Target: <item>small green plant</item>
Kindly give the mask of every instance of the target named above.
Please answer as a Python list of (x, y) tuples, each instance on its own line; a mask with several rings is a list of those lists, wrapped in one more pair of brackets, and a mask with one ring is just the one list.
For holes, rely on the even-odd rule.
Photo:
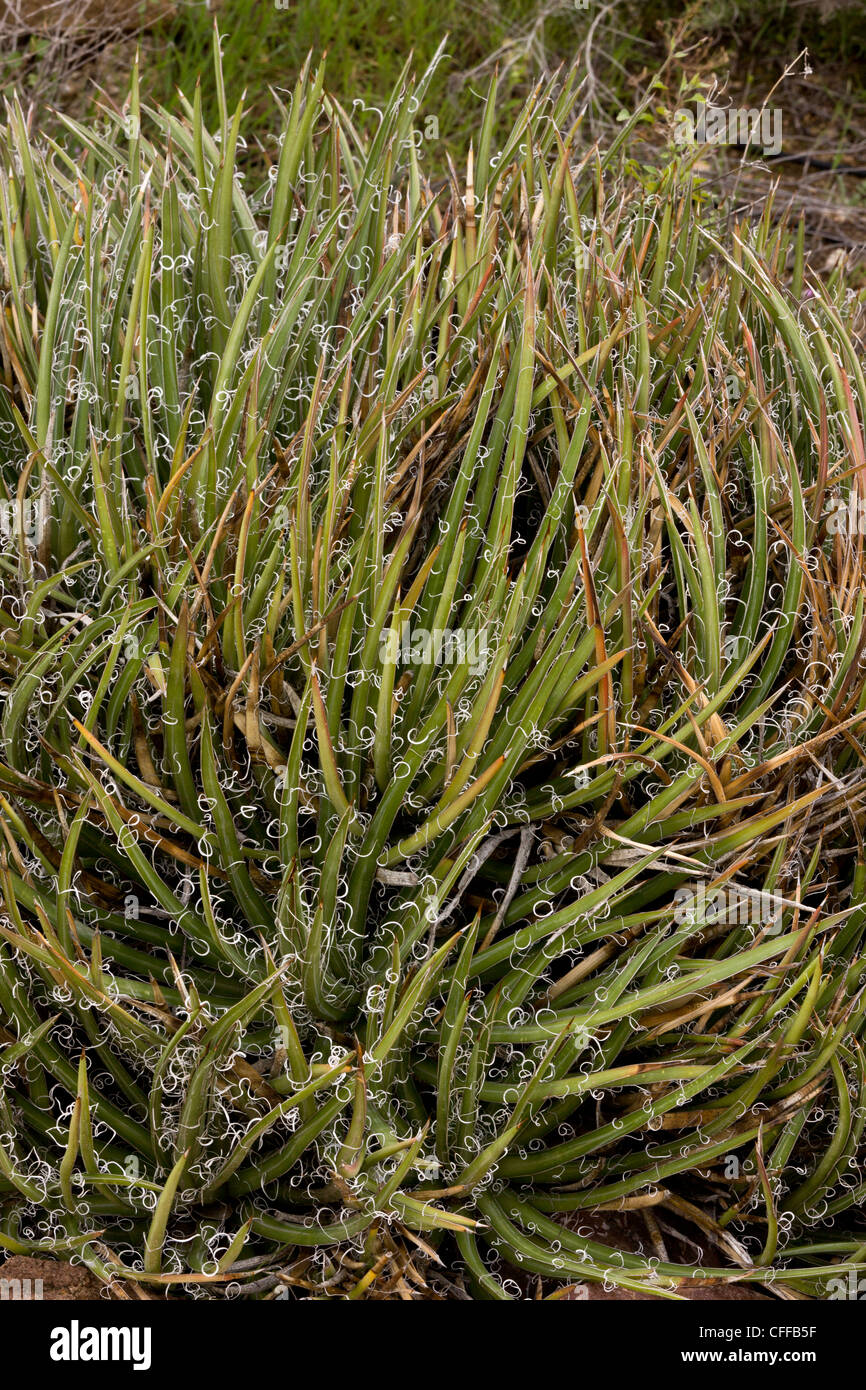
[[(863, 543), (826, 513), (860, 488), (866, 384), (843, 310), (804, 274), (802, 232), (767, 217), (752, 230), (728, 230), (681, 158), (647, 192), (622, 172), (639, 109), (605, 150), (576, 155), (575, 75), (537, 89), (500, 145), (494, 79), (466, 169), (434, 197), (416, 134), (433, 74), (401, 80), (367, 135), (306, 67), (280, 115), (279, 163), (257, 188), (237, 168), (244, 107), (230, 110), (216, 64), (217, 126), (203, 121), (200, 90), (174, 114), (140, 100), (137, 71), (123, 114), (35, 146), (17, 104), (0, 130), (0, 832), (0, 1245), (11, 1252), (73, 1254), (101, 1277), (202, 1294), (369, 1296), (414, 1260), (462, 1268), (477, 1298), (520, 1298), (522, 1271), (562, 1284), (595, 1280), (676, 1299), (682, 1280), (769, 1282), (807, 1295), (865, 1265), (849, 1213), (862, 1194), (863, 1060)], [(700, 1267), (584, 1240), (569, 1218), (611, 1204), (658, 1208), (715, 1244), (723, 1262)], [(704, 907), (769, 894), (773, 920)]]

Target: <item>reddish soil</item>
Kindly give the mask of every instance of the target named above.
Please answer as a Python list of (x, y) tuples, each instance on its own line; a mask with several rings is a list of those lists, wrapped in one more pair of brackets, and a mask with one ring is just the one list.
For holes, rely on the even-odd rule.
[[(614, 1212), (582, 1212), (572, 1217), (563, 1219), (563, 1225), (591, 1233), (588, 1237), (616, 1249), (647, 1254), (652, 1252), (646, 1229), (642, 1229), (634, 1214), (626, 1215)], [(686, 1281), (678, 1287), (677, 1293), (690, 1301), (766, 1301), (769, 1296), (753, 1284), (728, 1282), (711, 1285), (702, 1280)], [(615, 1288), (607, 1290), (600, 1284), (576, 1284), (561, 1296), (567, 1301), (659, 1301), (658, 1297)], [(705, 1267), (716, 1266), (719, 1262), (711, 1247), (701, 1249), (699, 1257), (695, 1244), (667, 1229), (665, 1236), (669, 1258), (674, 1263), (700, 1263)]]
[[(95, 1301), (109, 1296), (106, 1287), (82, 1265), (74, 1266), (64, 1262), (21, 1256), (12, 1256), (0, 1266), (0, 1281), (18, 1280), (22, 1281), (29, 1280), (32, 1291), (37, 1280), (42, 1280), (41, 1296), (46, 1301)], [(0, 1285), (0, 1299), (11, 1297), (7, 1285)]]

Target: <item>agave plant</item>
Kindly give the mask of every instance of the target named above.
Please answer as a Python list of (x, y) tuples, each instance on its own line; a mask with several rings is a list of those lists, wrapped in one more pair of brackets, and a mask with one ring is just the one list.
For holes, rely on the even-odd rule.
[[(671, 1298), (686, 1279), (768, 1283), (800, 1297), (861, 1266), (863, 1083), (863, 539), (848, 523), (863, 489), (865, 385), (845, 299), (808, 280), (803, 232), (770, 215), (752, 228), (729, 226), (680, 155), (636, 180), (625, 159), (640, 110), (603, 154), (582, 144), (574, 77), (538, 88), (500, 150), (494, 81), (466, 170), (434, 192), (419, 147), (428, 77), (402, 79), (373, 131), (358, 130), (308, 65), (285, 105), (267, 179), (245, 187), (241, 106), (206, 130), (197, 95), (178, 117), (141, 100), (136, 70), (125, 111), (37, 144), (14, 102), (0, 131), (0, 475), (5, 539), (0, 564), (0, 889), (0, 1245), (9, 1252), (71, 1254), (102, 1277), (195, 1295), (418, 1296), (437, 1260), (460, 1272), (478, 1299), (522, 1298), (529, 1272), (549, 1297), (588, 1280)], [(714, 1256), (699, 1266), (587, 1240), (573, 1218), (614, 1206), (691, 1229)]]

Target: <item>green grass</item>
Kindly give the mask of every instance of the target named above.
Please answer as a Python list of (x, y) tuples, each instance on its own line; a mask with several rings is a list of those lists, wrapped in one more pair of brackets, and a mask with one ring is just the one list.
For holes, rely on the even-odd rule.
[[(428, 88), (424, 114), (435, 116), (444, 146), (464, 153), (475, 134), (476, 104), (497, 57), (500, 75), (497, 121), (503, 136), (542, 70), (573, 61), (596, 20), (592, 69), (601, 85), (592, 93), (609, 119), (621, 105), (633, 106), (635, 77), (666, 57), (672, 36), (679, 31), (679, 62), (684, 62), (687, 49), (702, 42), (725, 46), (736, 70), (742, 71), (742, 59), (772, 80), (806, 46), (817, 63), (855, 70), (866, 50), (866, 36), (857, 5), (843, 4), (827, 12), (824, 6), (780, 0), (708, 0), (683, 6), (664, 0), (624, 0), (599, 17), (595, 0), (584, 10), (567, 0), (542, 5), (536, 0), (444, 0), (435, 6), (416, 0), (392, 7), (377, 0), (293, 0), (280, 10), (269, 0), (223, 0), (219, 12), (226, 83), (232, 91), (245, 90), (250, 108), (249, 133), (268, 133), (270, 114), (268, 88), (288, 88), (308, 55), (328, 55), (329, 87), (349, 110), (378, 107), (390, 92), (410, 54), (418, 71), (427, 67), (447, 34), (445, 55)], [(148, 76), (156, 100), (171, 106), (176, 87), (189, 91), (201, 74), (205, 116), (214, 120), (216, 96), (209, 60), (213, 15), (202, 0), (186, 0), (177, 19), (158, 32)], [(484, 63), (487, 75), (474, 79), (465, 75)]]
[[(671, 93), (715, 52), (717, 75), (724, 80), (729, 67), (737, 81), (747, 76), (763, 93), (805, 46), (819, 72), (852, 82), (855, 93), (866, 40), (857, 5), (783, 0), (697, 0), (691, 5), (672, 5), (669, 0), (622, 0), (613, 6), (580, 8), (570, 0), (480, 0), (467, 4), (446, 0), (435, 7), (417, 0), (390, 7), (374, 0), (293, 0), (281, 9), (271, 0), (221, 0), (219, 10), (225, 80), (230, 91), (246, 93), (246, 162), (259, 168), (274, 156), (272, 89), (287, 93), (309, 54), (317, 60), (327, 52), (330, 88), (358, 124), (370, 127), (411, 54), (415, 69), (425, 69), (446, 37), (444, 53), (428, 85), (424, 115), (437, 134), (425, 137), (445, 177), (448, 153), (462, 159), (475, 135), (477, 103), (493, 70), (498, 67), (497, 135), (503, 139), (537, 80), (582, 57), (591, 30), (592, 103), (596, 119), (610, 127), (622, 107), (630, 110), (653, 69), (667, 61), (665, 80)], [(177, 91), (191, 92), (200, 79), (205, 120), (214, 124), (219, 100), (210, 60), (214, 13), (204, 0), (183, 0), (175, 16), (142, 33), (148, 57), (144, 77), (151, 100), (177, 111)], [(27, 102), (35, 102), (40, 126), (51, 128), (59, 74), (79, 73), (63, 100), (81, 115), (95, 100), (94, 84), (114, 87), (105, 61), (80, 61), (99, 36), (87, 35), (76, 56), (76, 46), (35, 35), (0, 54), (0, 84), (19, 87)]]
[[(233, 91), (245, 90), (252, 115), (246, 128), (253, 133), (269, 133), (271, 87), (288, 91), (308, 54), (328, 54), (330, 87), (356, 121), (368, 120), (394, 86), (410, 53), (418, 70), (428, 67), (447, 34), (444, 58), (430, 82), (425, 99), (425, 117), (435, 117), (441, 140), (468, 145), (477, 108), (477, 92), (485, 90), (486, 78), (472, 83), (463, 75), (505, 43), (515, 45), (497, 115), (502, 130), (506, 128), (537, 75), (537, 53), (527, 53), (518, 39), (534, 22), (538, 8), (533, 0), (497, 0), (492, 4), (445, 0), (435, 7), (418, 1), (390, 6), (369, 0), (356, 4), (341, 0), (302, 0), (281, 10), (267, 0), (225, 0), (219, 11), (226, 85)], [(210, 61), (213, 15), (202, 3), (185, 5), (177, 19), (159, 32), (148, 79), (156, 99), (171, 104), (175, 88), (189, 91), (201, 73), (205, 117), (214, 120), (217, 98)], [(562, 4), (538, 34), (540, 43), (564, 52), (573, 47), (586, 27), (586, 16)]]

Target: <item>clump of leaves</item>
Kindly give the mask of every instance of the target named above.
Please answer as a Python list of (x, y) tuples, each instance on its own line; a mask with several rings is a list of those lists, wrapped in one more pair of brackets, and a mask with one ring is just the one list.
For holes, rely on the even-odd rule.
[[(8, 1251), (73, 1253), (102, 1277), (219, 1296), (294, 1288), (340, 1298), (423, 1292), (439, 1259), (484, 1299), (521, 1297), (520, 1270), (563, 1283), (594, 1280), (674, 1298), (683, 1279), (766, 1282), (810, 1294), (862, 1264), (863, 910), (863, 538), (851, 524), (863, 486), (866, 384), (842, 309), (804, 278), (801, 232), (768, 218), (749, 231), (726, 227), (685, 170), (672, 164), (652, 195), (622, 182), (630, 122), (605, 153), (580, 150), (573, 81), (539, 88), (498, 150), (494, 81), (466, 171), (434, 196), (412, 130), (428, 79), (403, 79), (368, 135), (325, 93), (323, 72), (303, 71), (282, 118), (279, 161), (261, 188), (247, 190), (238, 162), (243, 109), (206, 129), (197, 98), (178, 116), (140, 103), (136, 73), (124, 115), (36, 149), (17, 105), (0, 131), (0, 436), (4, 548), (0, 560), (0, 889), (0, 1242)], [(569, 1216), (611, 1206), (653, 1209), (656, 1233), (688, 1227), (716, 1251), (705, 1267), (609, 1248), (570, 1229)]]

